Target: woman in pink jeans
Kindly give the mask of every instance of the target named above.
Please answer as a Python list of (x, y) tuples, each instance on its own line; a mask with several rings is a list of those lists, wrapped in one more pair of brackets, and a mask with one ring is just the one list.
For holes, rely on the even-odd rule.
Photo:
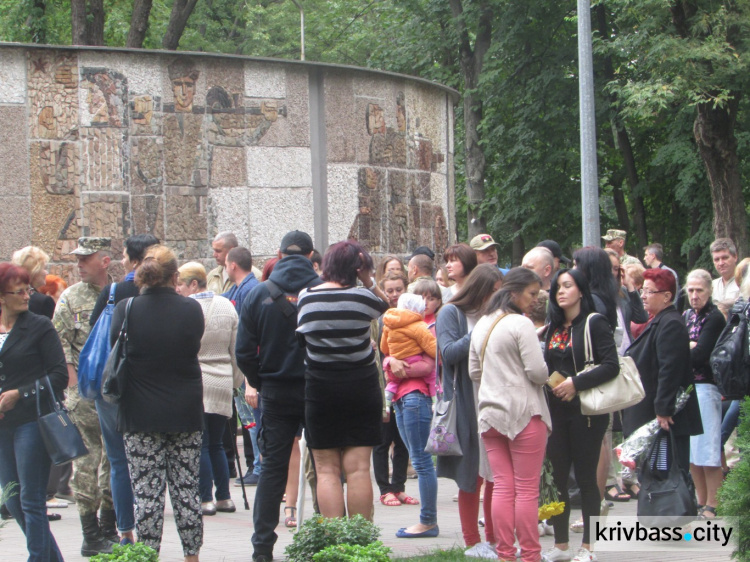
[(510, 562), (516, 560), (515, 535), (519, 539), (522, 562), (539, 562), (542, 558), (537, 525), (539, 482), (551, 421), (543, 389), (548, 373), (534, 325), (524, 314), (532, 310), (541, 287), (541, 281), (533, 271), (515, 267), (505, 277), (503, 287), (490, 299), (486, 314), (477, 323), (472, 333), (469, 360), (469, 376), (479, 383), (478, 425), (488, 456), (494, 479), (492, 502), (492, 518), (499, 559)]

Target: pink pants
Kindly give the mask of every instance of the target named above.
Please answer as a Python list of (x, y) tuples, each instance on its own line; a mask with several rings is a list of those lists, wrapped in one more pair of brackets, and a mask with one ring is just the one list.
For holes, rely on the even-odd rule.
[(464, 540), (467, 547), (471, 547), (480, 542), (481, 540), (478, 523), (480, 496), (483, 482), (485, 484), (484, 489), (484, 504), (483, 509), (485, 520), (485, 534), (487, 542), (491, 543), (495, 543), (494, 532), (492, 521), (492, 504), (493, 482), (485, 482), (483, 478), (478, 477), (474, 493), (463, 491), (459, 489), (458, 498), (459, 516)]
[(523, 562), (538, 562), (541, 555), (541, 548), (538, 531), (538, 506), (540, 474), (545, 453), (547, 438), (547, 428), (540, 416), (534, 416), (526, 427), (512, 440), (493, 429), (482, 434), (490, 465), (493, 472), (494, 484), (492, 503), (492, 515), (498, 555), (503, 560), (514, 560), (516, 551), (514, 545), (514, 536), (517, 536), (521, 550)]

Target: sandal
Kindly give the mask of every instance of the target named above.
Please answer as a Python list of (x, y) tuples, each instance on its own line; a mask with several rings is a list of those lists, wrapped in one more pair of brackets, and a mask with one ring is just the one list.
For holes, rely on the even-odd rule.
[[(716, 508), (706, 505), (700, 507), (698, 511), (698, 519), (705, 520), (709, 520), (718, 518)], [(712, 515), (707, 515), (707, 513), (710, 514)]]
[[(606, 499), (615, 502), (626, 502), (630, 501), (631, 497), (629, 493), (623, 491), (619, 484), (615, 483), (613, 485), (606, 487), (605, 493)], [(614, 489), (615, 493), (611, 493)]]
[(580, 519), (575, 522), (571, 524), (570, 525), (570, 530), (575, 533), (583, 533), (584, 531), (584, 523), (582, 519)]
[(637, 484), (627, 484), (623, 487), (625, 488), (625, 492), (633, 499), (638, 499), (640, 492), (640, 486)]
[(380, 496), (380, 501), (383, 505), (388, 506), (398, 506), (402, 505), (401, 501), (398, 498), (394, 493), (389, 492)]
[[(285, 527), (289, 528), (293, 528), (297, 526), (296, 513), (296, 508), (291, 506), (286, 506), (288, 507), (284, 507), (285, 520), (284, 521)], [(287, 515), (287, 510), (291, 510), (291, 515)]]
[(419, 505), (419, 500), (407, 495), (404, 491), (396, 495), (397, 499), (403, 504), (410, 505)]

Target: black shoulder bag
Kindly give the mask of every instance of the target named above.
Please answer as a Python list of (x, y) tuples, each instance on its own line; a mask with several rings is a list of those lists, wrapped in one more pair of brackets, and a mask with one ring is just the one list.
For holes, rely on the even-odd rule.
[[(42, 379), (38, 379), (35, 384), (35, 388), (39, 430), (46, 449), (54, 465), (60, 465), (88, 454), (89, 452), (76, 425), (71, 420), (67, 411), (54, 395), (49, 376), (46, 376)], [(50, 405), (52, 410), (49, 414), (42, 415), (41, 411), (40, 396), (45, 390), (48, 392)]]
[(102, 374), (102, 395), (105, 400), (110, 403), (119, 404), (126, 390), (128, 374), (127, 361), (128, 318), (134, 297), (128, 299), (125, 311), (125, 317), (118, 337), (109, 355)]

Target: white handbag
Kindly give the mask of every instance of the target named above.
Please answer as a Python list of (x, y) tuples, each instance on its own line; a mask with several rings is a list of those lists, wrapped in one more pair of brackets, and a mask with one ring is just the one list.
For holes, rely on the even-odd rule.
[[(581, 404), (581, 411), (583, 415), (595, 415), (606, 414), (624, 409), (639, 403), (645, 398), (645, 393), (638, 370), (633, 359), (629, 357), (619, 357), (620, 372), (616, 377), (598, 386), (578, 392)], [(585, 344), (585, 358), (586, 364), (583, 370), (576, 374), (581, 374), (589, 371), (595, 367), (589, 326), (592, 313), (587, 317), (584, 334)]]

